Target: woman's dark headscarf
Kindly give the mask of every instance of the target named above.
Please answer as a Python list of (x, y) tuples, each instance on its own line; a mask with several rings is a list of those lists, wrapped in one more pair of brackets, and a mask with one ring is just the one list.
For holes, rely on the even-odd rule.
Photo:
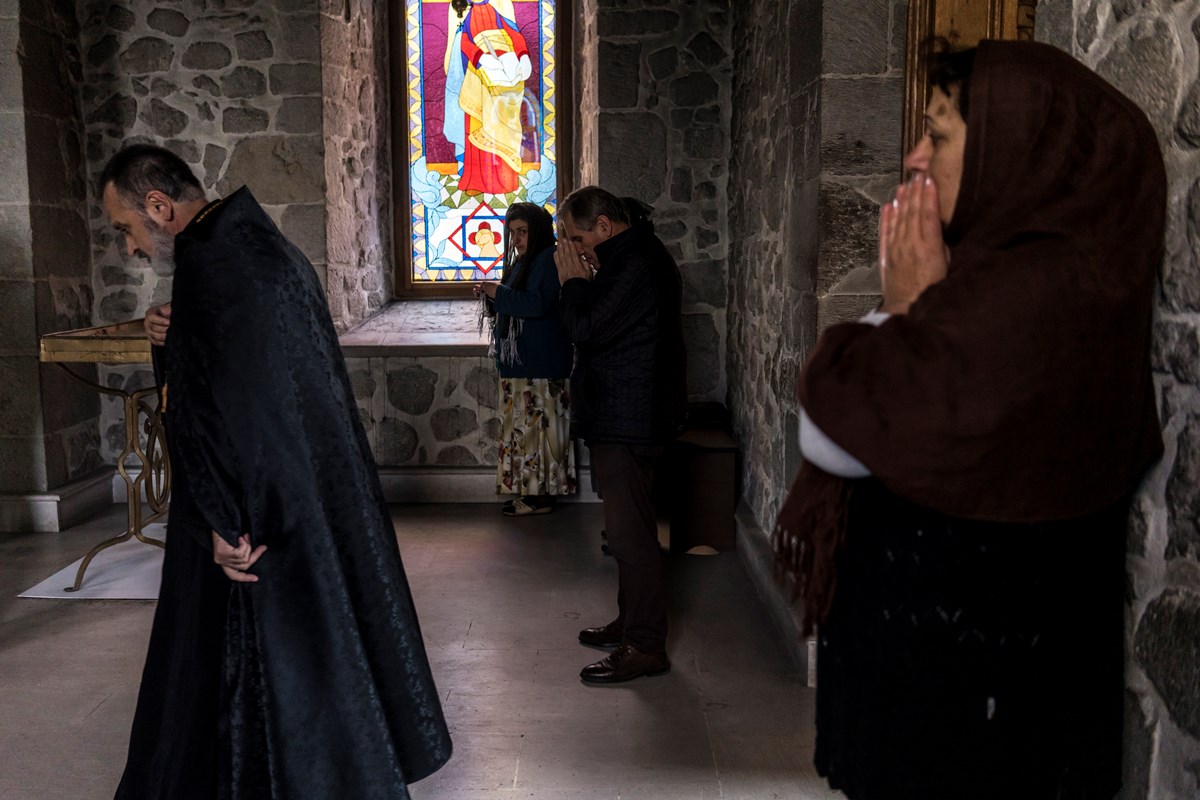
[[(538, 255), (555, 244), (554, 224), (551, 215), (541, 206), (531, 203), (521, 202), (509, 207), (505, 216), (504, 231), (505, 235), (502, 280), (502, 284), (519, 291), (525, 289), (531, 265)], [(509, 243), (510, 225), (517, 220), (526, 222), (528, 226), (527, 246), (523, 255), (518, 258)], [(509, 316), (501, 314), (494, 319), (496, 336), (501, 342), (506, 341), (514, 342), (515, 336), (519, 335), (519, 326), (513, 331), (514, 322)], [(500, 349), (516, 358), (515, 342), (507, 348)], [(483, 320), (482, 316), (480, 323), (482, 330)]]
[[(971, 77), (962, 181), (955, 211), (944, 235), (952, 253), (947, 277), (924, 292), (906, 315), (894, 316), (878, 328), (859, 324), (836, 325), (824, 333), (800, 378), (799, 399), (814, 422), (897, 495), (944, 514), (982, 520), (1023, 523), (1083, 516), (1127, 498), (1163, 450), (1149, 362), (1154, 281), (1163, 251), (1166, 186), (1165, 171), (1153, 129), (1140, 109), (1105, 81), (1062, 51), (1033, 42), (983, 41), (976, 51)], [(802, 530), (813, 514), (797, 509), (806, 491), (802, 474), (780, 516), (779, 530)], [(818, 614), (831, 600), (832, 576), (826, 574), (823, 598), (809, 598)], [(792, 546), (779, 547), (798, 566), (794, 532)], [(801, 569), (801, 582), (812, 582), (819, 569)], [(840, 510), (825, 509), (824, 520), (841, 521)]]
[[(505, 233), (505, 247), (502, 279), (504, 284), (519, 290), (525, 288), (529, 266), (537, 256), (547, 248), (555, 245), (554, 225), (552, 216), (542, 207), (534, 203), (514, 203), (506, 212), (504, 227)], [(524, 254), (518, 259), (508, 242), (509, 228), (514, 221), (525, 221), (528, 226), (527, 247)]]

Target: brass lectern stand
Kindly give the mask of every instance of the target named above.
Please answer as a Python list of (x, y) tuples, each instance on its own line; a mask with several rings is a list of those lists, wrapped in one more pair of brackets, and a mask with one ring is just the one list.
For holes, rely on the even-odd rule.
[[(165, 445), (164, 430), (157, 402), (148, 402), (157, 394), (154, 386), (128, 391), (106, 387), (82, 377), (68, 367), (68, 363), (151, 364), (151, 347), (144, 333), (141, 319), (114, 325), (80, 329), (45, 335), (40, 338), (40, 358), (42, 362), (56, 363), (76, 381), (103, 394), (122, 397), (124, 405), (125, 443), (117, 461), (117, 470), (126, 484), (128, 525), (124, 533), (101, 542), (87, 553), (78, 570), (73, 586), (65, 588), (67, 592), (79, 590), (88, 566), (100, 551), (133, 538), (147, 544), (164, 547), (164, 541), (144, 535), (144, 527), (163, 517), (167, 513), (170, 490), (170, 465)], [(137, 477), (132, 477), (126, 469), (126, 460), (130, 454), (135, 454), (142, 464)], [(143, 489), (151, 512), (150, 516), (143, 518), (141, 499)], [(143, 414), (146, 418), (141, 427), (147, 442), (143, 449), (139, 421)]]

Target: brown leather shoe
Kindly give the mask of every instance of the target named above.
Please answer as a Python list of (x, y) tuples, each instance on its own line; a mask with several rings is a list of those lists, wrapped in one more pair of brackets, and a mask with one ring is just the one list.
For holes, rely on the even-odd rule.
[(581, 644), (592, 647), (607, 649), (618, 647), (623, 642), (623, 626), (619, 618), (604, 626), (584, 629), (580, 631), (578, 637)]
[(587, 683), (606, 684), (623, 682), (646, 676), (655, 676), (664, 674), (670, 671), (670, 664), (665, 652), (643, 653), (627, 643), (622, 645), (605, 659), (585, 667), (580, 674), (582, 680)]

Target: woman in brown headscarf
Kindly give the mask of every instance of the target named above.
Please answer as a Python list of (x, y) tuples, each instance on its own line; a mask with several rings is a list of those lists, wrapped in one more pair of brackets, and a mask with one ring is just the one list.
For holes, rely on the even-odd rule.
[(801, 376), (802, 446), (807, 461), (781, 513), (774, 544), (804, 593), (808, 626), (818, 621), (817, 770), (853, 800), (1108, 799), (1121, 785), (1124, 547), (1129, 498), (1162, 449), (1149, 363), (1153, 285), (1163, 242), (1166, 177), (1154, 134), (1141, 110), (1100, 78), (1059, 50), (1030, 42), (988, 42), (971, 51), (933, 57), (926, 134), (904, 161), (910, 178), (881, 216), (881, 252), (884, 304), (866, 323), (837, 325), (824, 333)]

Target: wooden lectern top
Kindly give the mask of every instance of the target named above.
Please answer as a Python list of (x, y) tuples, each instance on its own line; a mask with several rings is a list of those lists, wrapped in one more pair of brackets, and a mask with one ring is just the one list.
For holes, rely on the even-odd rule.
[(151, 362), (151, 347), (144, 331), (142, 319), (109, 325), (71, 330), (40, 336), (39, 358), (41, 362), (56, 363), (94, 363), (139, 364)]

